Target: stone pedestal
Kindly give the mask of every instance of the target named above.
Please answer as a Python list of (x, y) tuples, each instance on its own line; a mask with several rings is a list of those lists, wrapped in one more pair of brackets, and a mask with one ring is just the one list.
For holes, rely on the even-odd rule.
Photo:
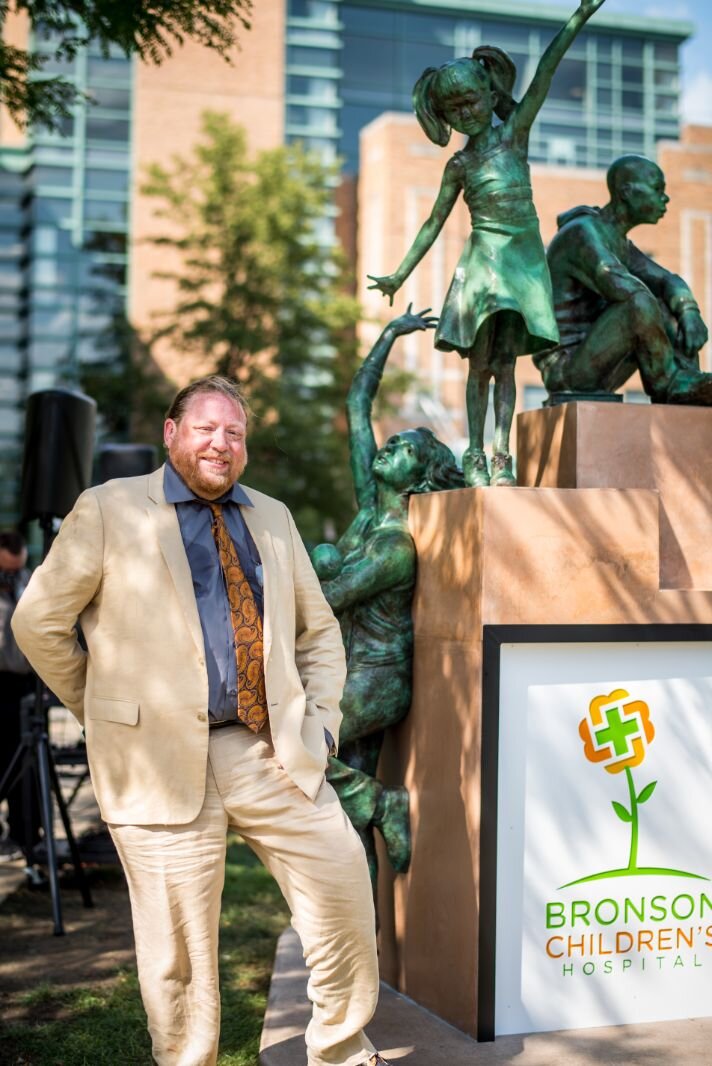
[(476, 1032), (479, 875), (482, 628), (486, 624), (712, 622), (712, 412), (617, 405), (578, 404), (519, 416), (519, 474), (524, 487), (461, 490), (411, 498), (410, 521), (420, 560), (415, 601), (414, 699), (410, 715), (388, 738), (382, 764), (383, 779), (408, 786), (412, 801), (413, 859), (409, 874), (394, 879), (384, 871), (380, 887), (381, 953), (384, 979), (468, 1034)]
[(656, 489), (660, 495), (660, 587), (664, 589), (712, 589), (712, 552), (709, 545), (712, 528), (712, 411), (706, 408), (637, 404), (609, 405), (589, 402), (527, 412), (518, 417), (518, 477), (520, 485), (536, 487)]

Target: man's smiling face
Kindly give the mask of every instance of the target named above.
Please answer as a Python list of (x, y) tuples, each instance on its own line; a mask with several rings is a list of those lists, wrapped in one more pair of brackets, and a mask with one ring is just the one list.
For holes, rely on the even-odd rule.
[(216, 499), (230, 489), (244, 471), (247, 461), (245, 412), (235, 400), (220, 392), (203, 392), (192, 397), (179, 421), (167, 419), (164, 426), (164, 440), (171, 463), (189, 488), (197, 495), (206, 499)]

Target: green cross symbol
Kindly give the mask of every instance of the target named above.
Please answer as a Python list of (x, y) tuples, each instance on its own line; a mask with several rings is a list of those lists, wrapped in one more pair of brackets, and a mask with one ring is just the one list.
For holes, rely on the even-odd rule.
[(616, 756), (625, 755), (631, 750), (627, 739), (630, 735), (639, 733), (639, 726), (637, 720), (622, 721), (620, 707), (606, 708), (605, 714), (607, 721), (607, 726), (601, 726), (594, 730), (597, 743), (601, 745), (610, 742)]

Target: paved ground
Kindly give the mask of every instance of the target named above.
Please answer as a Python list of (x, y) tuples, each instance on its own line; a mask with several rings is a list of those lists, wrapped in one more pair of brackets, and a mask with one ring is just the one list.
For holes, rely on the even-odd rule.
[[(686, 1066), (712, 1066), (712, 1018), (650, 1025), (624, 1026), (522, 1036), (500, 1037), (492, 1043), (479, 1044), (383, 984), (379, 1006), (368, 1032), (372, 1040), (393, 1066), (502, 1066), (509, 1063), (519, 1066)], [(309, 1015), (306, 987), (307, 976), (298, 939), (290, 928), (279, 940), (262, 1037), (260, 1057), (261, 1066), (305, 1066), (304, 1033)]]
[[(641, 1025), (499, 1038), (492, 1044), (479, 1044), (383, 984), (378, 1011), (368, 1033), (393, 1066), (500, 1066), (509, 1062), (518, 1066), (671, 1066), (712, 1066), (712, 1018), (651, 1025)], [(297, 935), (290, 928), (279, 940), (262, 1039), (260, 1058), (261, 1066), (305, 1066), (304, 1033), (310, 1009), (306, 994), (307, 976)], [(89, 782), (83, 785), (71, 806), (72, 824), (77, 837), (98, 827), (100, 818)], [(52, 740), (59, 744), (72, 744), (79, 733), (78, 727), (67, 711), (52, 714)], [(0, 865), (0, 901), (22, 883), (24, 861)], [(97, 915), (77, 910), (84, 921)], [(56, 834), (61, 847), (63, 836), (60, 824)]]

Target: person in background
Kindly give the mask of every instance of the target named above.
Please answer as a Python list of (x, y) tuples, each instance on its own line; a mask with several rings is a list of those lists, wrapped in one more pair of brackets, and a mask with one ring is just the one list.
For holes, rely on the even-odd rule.
[[(20, 706), (22, 698), (32, 690), (33, 677), (29, 663), (18, 647), (11, 629), (11, 619), (18, 601), (28, 583), (30, 575), (27, 569), (27, 547), (21, 534), (17, 530), (0, 531), (0, 782), (3, 778), (20, 744)], [(37, 782), (34, 774), (31, 770), (18, 777), (19, 766), (15, 768), (0, 800), (5, 799), (7, 803), (7, 834), (0, 842), (0, 862), (14, 861), (25, 855), (28, 869), (32, 867), (32, 852), (40, 837), (40, 815)]]

